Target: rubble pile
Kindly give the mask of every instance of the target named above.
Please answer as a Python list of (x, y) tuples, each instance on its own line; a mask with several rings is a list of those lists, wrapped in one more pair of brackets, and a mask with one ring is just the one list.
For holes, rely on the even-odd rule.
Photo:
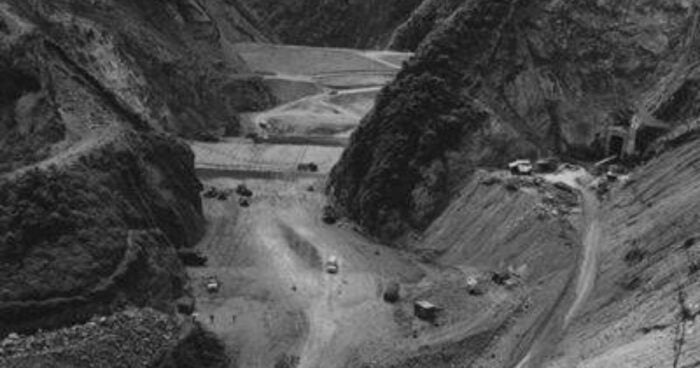
[(179, 334), (178, 324), (174, 318), (150, 309), (126, 311), (109, 317), (97, 317), (85, 324), (48, 332), (42, 332), (29, 336), (22, 336), (12, 333), (0, 342), (0, 367), (26, 367), (43, 366), (50, 363), (52, 367), (83, 367), (87, 368), (130, 367), (150, 367), (163, 352), (176, 344)]

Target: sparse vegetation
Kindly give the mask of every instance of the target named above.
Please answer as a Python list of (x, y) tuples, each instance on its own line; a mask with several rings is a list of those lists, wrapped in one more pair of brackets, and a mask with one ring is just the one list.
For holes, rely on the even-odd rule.
[(634, 266), (638, 264), (644, 260), (646, 256), (646, 252), (638, 247), (634, 247), (626, 253), (624, 259), (628, 266)]
[(642, 280), (639, 276), (629, 277), (627, 281), (623, 281), (622, 286), (623, 289), (629, 291), (633, 291), (637, 289), (641, 286), (643, 281)]

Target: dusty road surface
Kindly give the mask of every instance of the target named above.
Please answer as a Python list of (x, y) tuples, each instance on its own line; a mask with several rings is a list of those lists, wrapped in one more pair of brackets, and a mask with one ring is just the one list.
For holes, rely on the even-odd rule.
[[(210, 233), (199, 247), (210, 259), (208, 267), (191, 269), (198, 300), (197, 311), (202, 322), (220, 335), (241, 366), (252, 367), (270, 367), (285, 359), (298, 359), (299, 367), (339, 367), (348, 359), (353, 347), (378, 339), (394, 330), (391, 307), (381, 300), (381, 288), (385, 280), (396, 279), (405, 282), (415, 282), (421, 278), (422, 270), (400, 254), (373, 243), (348, 229), (329, 226), (320, 221), (322, 194), (306, 192), (308, 186), (314, 185), (314, 179), (299, 179), (291, 181), (258, 179), (245, 181), (254, 194), (250, 208), (240, 208), (235, 201), (205, 200), (205, 207), (210, 225)], [(202, 284), (208, 276), (216, 276), (223, 285), (218, 293), (207, 293)], [(224, 177), (205, 180), (205, 184), (225, 188), (233, 187), (241, 181)], [(331, 255), (339, 258), (340, 270), (339, 274), (328, 274), (323, 265)]]
[(600, 203), (590, 184), (594, 179), (582, 168), (574, 168), (553, 174), (541, 176), (546, 180), (554, 183), (561, 182), (579, 191), (582, 204), (584, 224), (582, 235), (583, 255), (576, 282), (575, 299), (569, 307), (564, 320), (565, 329), (587, 298), (595, 283), (598, 261), (598, 254), (602, 245), (602, 228), (600, 222)]
[[(576, 278), (573, 301), (567, 308), (561, 326), (552, 326), (552, 331), (562, 331), (566, 329), (573, 318), (585, 302), (595, 284), (597, 272), (598, 256), (603, 241), (602, 236), (602, 228), (600, 222), (600, 205), (599, 201), (590, 185), (593, 179), (589, 173), (582, 168), (576, 168), (562, 170), (554, 174), (541, 175), (542, 178), (552, 183), (563, 183), (578, 191), (582, 206), (583, 216), (582, 247), (582, 255)], [(513, 368), (527, 368), (533, 364), (533, 356), (540, 352), (543, 336), (538, 336), (533, 343), (529, 350)]]
[[(192, 142), (197, 168), (204, 185), (232, 193), (227, 200), (204, 198), (204, 211), (208, 223), (206, 236), (197, 247), (208, 257), (207, 267), (189, 268), (197, 301), (196, 318), (222, 338), (230, 356), (242, 367), (272, 367), (277, 364), (304, 368), (341, 367), (353, 354), (354, 350), (398, 333), (391, 306), (382, 300), (382, 289), (389, 279), (409, 283), (420, 281), (424, 270), (402, 253), (374, 243), (346, 227), (328, 225), (320, 221), (325, 198), (322, 192), (325, 177), (342, 152), (342, 146), (314, 145), (314, 138), (348, 136), (371, 105), (380, 85), (365, 86), (366, 82), (385, 83), (388, 79), (369, 80), (367, 71), (393, 75), (398, 67), (382, 58), (384, 53), (365, 57), (362, 53), (345, 50), (316, 50), (310, 53), (294, 47), (242, 45), (248, 52), (243, 55), (252, 60), (268, 60), (257, 67), (274, 69), (276, 82), (281, 78), (291, 83), (284, 86), (288, 97), (296, 94), (294, 82), (299, 82), (300, 98), (264, 112), (252, 115), (246, 128), (265, 136), (276, 134), (280, 136), (303, 137), (308, 141), (256, 142), (249, 139), (232, 138), (216, 143)], [(239, 205), (240, 197), (233, 192), (239, 184), (244, 184), (254, 192), (247, 208)], [(209, 293), (204, 286), (209, 277), (215, 277), (222, 284), (219, 292)], [(326, 273), (325, 264), (330, 257), (338, 258), (340, 271), (336, 274)], [(322, 83), (347, 83), (348, 87), (334, 93)], [(313, 172), (299, 171), (298, 165), (313, 162), (319, 169)], [(308, 83), (316, 83), (316, 89), (308, 88)], [(401, 55), (389, 54), (390, 61)], [(277, 65), (268, 61), (287, 61)], [(305, 96), (304, 92), (319, 93)], [(353, 88), (355, 82), (363, 87)]]
[(602, 241), (600, 218), (599, 209), (600, 205), (596, 196), (588, 187), (580, 187), (584, 211), (584, 216), (586, 223), (586, 228), (583, 241), (583, 259), (579, 271), (576, 287), (576, 296), (565, 317), (564, 327), (565, 329), (586, 300), (594, 286), (597, 273), (598, 255)]

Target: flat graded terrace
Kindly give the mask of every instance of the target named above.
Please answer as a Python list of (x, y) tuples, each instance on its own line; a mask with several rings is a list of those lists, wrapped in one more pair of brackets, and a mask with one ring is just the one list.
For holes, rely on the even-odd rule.
[(312, 75), (353, 71), (392, 71), (398, 69), (394, 65), (365, 56), (359, 51), (347, 49), (320, 48), (297, 46), (287, 46), (267, 44), (240, 43), (234, 46), (234, 50), (240, 54), (246, 63), (252, 67), (255, 72), (276, 73), (299, 75)]

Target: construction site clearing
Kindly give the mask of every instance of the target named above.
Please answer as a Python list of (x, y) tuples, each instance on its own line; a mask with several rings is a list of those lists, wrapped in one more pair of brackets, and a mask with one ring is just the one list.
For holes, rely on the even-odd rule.
[[(291, 356), (299, 367), (341, 367), (358, 360), (370, 364), (386, 366), (429, 356), (426, 351), (442, 351), (460, 347), (468, 355), (470, 338), (494, 333), (515, 316), (519, 317), (506, 334), (510, 337), (531, 334), (535, 326), (547, 327), (553, 310), (573, 296), (570, 284), (574, 282), (582, 245), (581, 234), (588, 231), (583, 194), (604, 180), (610, 186), (620, 182), (611, 181), (606, 169), (596, 178), (583, 168), (551, 158), (517, 160), (503, 169), (478, 171), (449, 208), (418, 238), (408, 239), (406, 249), (393, 249), (364, 236), (362, 230), (347, 222), (328, 205), (322, 190), (326, 176), (344, 148), (296, 139), (277, 144), (268, 141), (224, 138), (218, 142), (192, 142), (197, 170), (206, 186), (250, 201), (246, 209), (209, 192), (202, 200), (209, 230), (196, 249), (208, 257), (207, 266), (189, 269), (196, 297), (195, 319), (219, 336), (230, 351), (237, 351), (239, 365), (249, 367), (270, 367)], [(268, 122), (252, 116), (249, 129), (268, 138), (271, 131)], [(516, 338), (505, 338), (492, 349), (510, 350)], [(512, 360), (507, 354), (492, 354), (495, 366)], [(482, 212), (463, 212), (463, 208), (483, 208)], [(419, 252), (410, 248), (420, 244)]]

